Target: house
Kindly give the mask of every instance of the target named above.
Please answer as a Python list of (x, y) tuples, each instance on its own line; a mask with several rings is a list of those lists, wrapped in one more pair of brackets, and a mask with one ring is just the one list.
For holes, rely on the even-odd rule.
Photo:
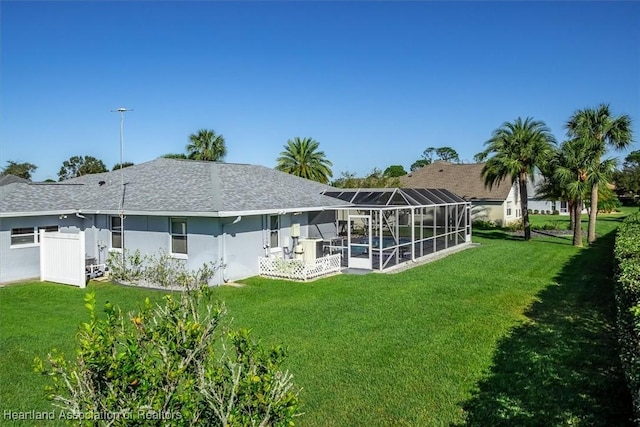
[[(534, 174), (533, 180), (527, 181), (528, 208), (530, 212), (550, 214), (556, 212), (561, 215), (569, 215), (568, 202), (560, 199), (554, 200), (547, 198), (541, 196), (539, 189), (544, 182), (544, 176), (540, 173), (536, 171)], [(587, 213), (586, 205), (583, 203), (582, 213)]]
[[(162, 158), (115, 171), (84, 176), (57, 183), (34, 183), (16, 182), (0, 187), (0, 283), (41, 277), (41, 251), (52, 238), (68, 239), (75, 233), (85, 246), (76, 253), (101, 264), (113, 253), (140, 251), (141, 255), (155, 255), (163, 251), (173, 258), (183, 260), (189, 269), (197, 269), (205, 263), (214, 262), (220, 267), (214, 280), (217, 284), (260, 274), (298, 279), (294, 271), (301, 270), (304, 280), (346, 267), (382, 271), (429, 256), (436, 252), (457, 250), (471, 243), (470, 204), (448, 190), (406, 189), (338, 189), (257, 165), (209, 162)], [(65, 235), (45, 235), (49, 232), (59, 232)]]
[(520, 210), (519, 191), (517, 185), (505, 180), (495, 185), (490, 189), (484, 185), (484, 180), (482, 176), (483, 163), (465, 164), (458, 164), (442, 161), (437, 161), (401, 177), (400, 182), (403, 187), (418, 188), (436, 188), (448, 190), (471, 202), (472, 206), (472, 219), (492, 221), (501, 226), (517, 220), (522, 217)]
[(330, 217), (328, 226), (319, 221), (320, 215), (327, 207), (346, 205), (344, 201), (321, 194), (328, 186), (256, 165), (196, 161), (161, 158), (116, 171), (83, 176), (58, 183), (35, 183), (15, 182), (0, 187), (0, 283), (40, 277), (39, 231), (76, 233), (84, 230), (86, 256), (103, 263), (111, 252), (140, 250), (144, 254), (154, 254), (163, 249), (173, 257), (185, 260), (188, 268), (195, 269), (212, 260), (223, 267), (218, 271), (217, 282), (252, 276), (258, 274), (258, 257), (292, 251), (292, 229), (302, 237), (332, 237), (335, 232), (334, 220)]

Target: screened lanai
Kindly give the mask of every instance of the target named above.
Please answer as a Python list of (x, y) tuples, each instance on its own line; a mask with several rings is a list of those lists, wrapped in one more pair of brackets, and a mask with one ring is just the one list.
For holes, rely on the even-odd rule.
[(450, 249), (471, 242), (470, 203), (446, 189), (434, 189), (383, 188), (379, 189), (354, 189), (326, 190), (323, 194), (343, 200), (351, 206), (335, 208), (336, 236), (325, 241), (325, 251), (329, 253), (342, 252), (343, 267), (384, 271), (410, 261), (416, 261), (441, 251)]

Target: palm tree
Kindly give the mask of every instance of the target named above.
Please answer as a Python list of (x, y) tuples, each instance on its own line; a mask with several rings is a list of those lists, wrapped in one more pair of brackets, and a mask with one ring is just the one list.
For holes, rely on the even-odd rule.
[(200, 129), (197, 133), (189, 135), (189, 143), (186, 148), (187, 148), (188, 158), (193, 160), (214, 161), (222, 161), (227, 153), (224, 137), (221, 135), (216, 135), (215, 131), (207, 129)]
[(326, 184), (333, 175), (330, 167), (332, 164), (326, 157), (324, 151), (318, 151), (319, 146), (319, 142), (311, 138), (304, 138), (296, 137), (292, 140), (288, 140), (284, 150), (277, 159), (277, 164), (276, 169), (296, 176), (308, 179)]
[(549, 159), (553, 151), (555, 140), (549, 128), (541, 121), (537, 121), (528, 117), (524, 121), (519, 116), (513, 123), (507, 122), (493, 132), (492, 137), (485, 144), (487, 148), (477, 158), (488, 159), (482, 170), (482, 175), (485, 181), (485, 185), (491, 189), (495, 184), (499, 185), (505, 179), (510, 178), (512, 184), (517, 182), (519, 187), (521, 211), (523, 216), (523, 221), (525, 240), (529, 240), (531, 236), (528, 209), (527, 179), (533, 178), (534, 168), (543, 166)]
[(551, 163), (547, 169), (554, 171), (549, 180), (557, 186), (557, 191), (561, 196), (567, 199), (570, 217), (570, 226), (573, 236), (573, 246), (582, 247), (582, 229), (581, 214), (584, 197), (588, 195), (589, 188), (588, 175), (590, 152), (580, 140), (570, 140), (564, 142), (556, 153)]
[(598, 186), (609, 182), (611, 176), (605, 173), (609, 161), (601, 162), (601, 158), (609, 147), (618, 150), (626, 149), (633, 142), (630, 116), (626, 115), (616, 117), (612, 116), (608, 105), (602, 104), (596, 108), (587, 108), (576, 111), (566, 124), (567, 134), (570, 138), (581, 140), (584, 147), (591, 154), (590, 165), (590, 206), (588, 232), (588, 241), (591, 245), (595, 240), (595, 228), (597, 216), (598, 194)]

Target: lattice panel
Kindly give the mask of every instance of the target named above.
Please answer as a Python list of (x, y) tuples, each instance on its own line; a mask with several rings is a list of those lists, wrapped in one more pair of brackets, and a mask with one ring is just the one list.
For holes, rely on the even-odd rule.
[(302, 260), (294, 259), (269, 258), (259, 257), (259, 274), (263, 276), (305, 281), (311, 279), (332, 273), (339, 272), (341, 267), (341, 253), (335, 254), (319, 258), (311, 263), (307, 263)]

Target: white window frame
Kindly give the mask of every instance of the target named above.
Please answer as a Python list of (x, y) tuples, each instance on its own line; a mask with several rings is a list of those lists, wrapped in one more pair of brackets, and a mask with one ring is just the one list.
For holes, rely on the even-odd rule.
[[(59, 225), (46, 225), (48, 226), (28, 227), (20, 227), (12, 228), (10, 232), (10, 248), (21, 248), (39, 246), (40, 240), (40, 231), (43, 230), (46, 232), (59, 232)], [(14, 243), (13, 239), (18, 236), (26, 237), (30, 236), (29, 240), (24, 242)], [(16, 231), (20, 230), (23, 232), (17, 233), (17, 232)], [(28, 230), (30, 232), (25, 232)]]
[(511, 201), (507, 201), (506, 210), (506, 216), (508, 217), (512, 216), (512, 203)]
[[(110, 236), (110, 250), (115, 251), (122, 251), (124, 244), (124, 234), (122, 228), (122, 218), (119, 216), (110, 216), (109, 222)], [(114, 239), (114, 235), (120, 235), (120, 246), (118, 247), (113, 245)], [(115, 227), (113, 223), (114, 219), (120, 220), (120, 225)]]
[[(181, 217), (172, 217), (169, 221), (170, 249), (170, 253), (172, 257), (178, 258), (182, 258), (186, 259), (188, 256), (188, 237), (187, 218)], [(174, 237), (183, 237), (184, 239), (185, 252), (174, 252)], [(174, 230), (173, 228), (174, 222), (179, 222), (184, 224), (183, 230)]]

